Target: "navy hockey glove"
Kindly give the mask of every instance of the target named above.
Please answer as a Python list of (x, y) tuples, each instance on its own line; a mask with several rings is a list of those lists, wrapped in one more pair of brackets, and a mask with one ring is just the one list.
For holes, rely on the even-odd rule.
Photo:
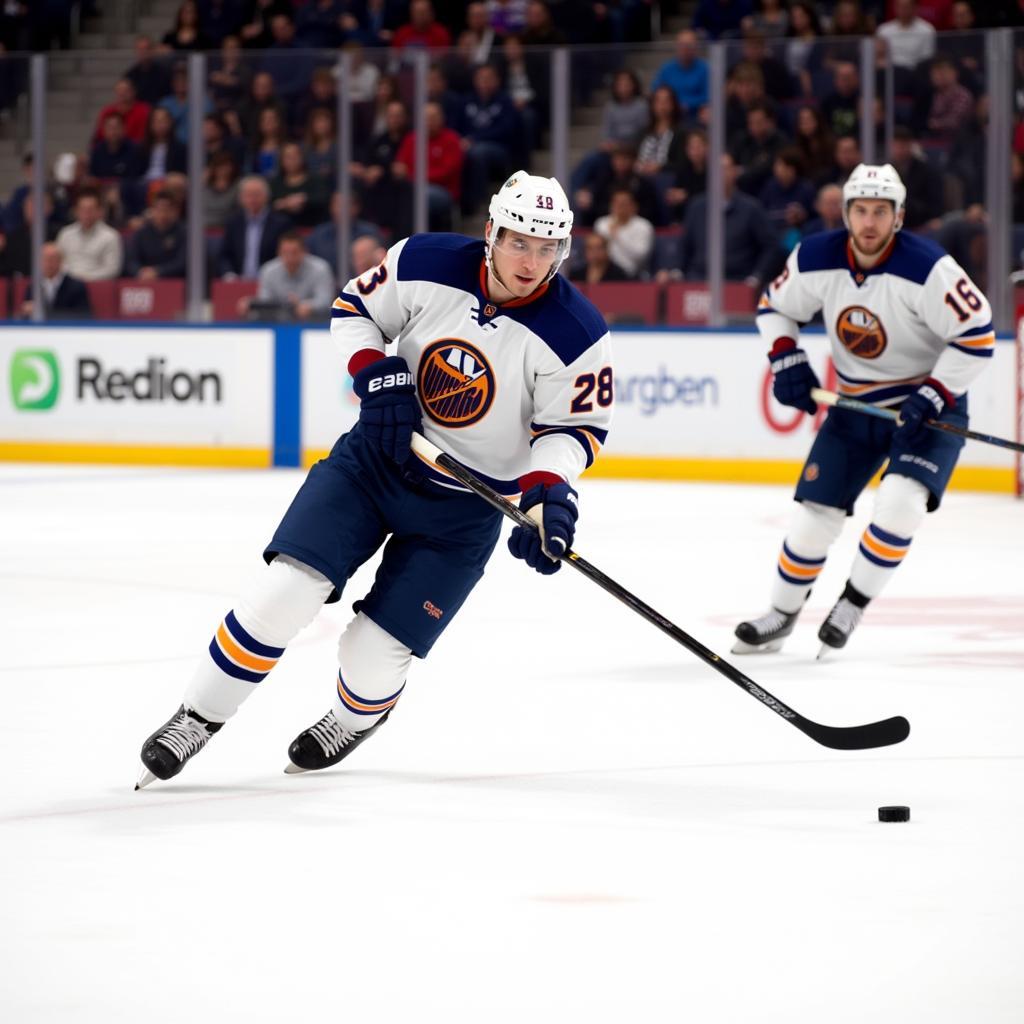
[(780, 337), (775, 342), (769, 355), (773, 377), (773, 394), (777, 401), (784, 405), (795, 407), (813, 415), (817, 410), (817, 404), (810, 396), (810, 389), (820, 387), (819, 380), (809, 364), (806, 352), (797, 346), (795, 341), (788, 337)]
[(544, 575), (553, 574), (561, 568), (561, 562), (557, 560), (572, 545), (578, 513), (577, 492), (566, 483), (547, 485), (538, 483), (523, 493), (519, 508), (538, 524), (539, 531), (518, 525), (513, 529), (508, 541), (509, 549), (513, 556), (525, 560), (528, 565)]
[(904, 447), (911, 446), (919, 441), (924, 432), (927, 421), (938, 419), (946, 408), (955, 403), (955, 399), (941, 383), (933, 378), (928, 378), (917, 389), (904, 400), (899, 411), (899, 425), (893, 436), (893, 442)]
[(422, 422), (421, 410), (416, 396), (414, 378), (404, 358), (392, 356), (376, 360), (357, 372), (353, 378), (353, 389), (361, 401), (359, 419), (364, 436), (382, 449), (387, 456), (400, 466), (409, 459), (412, 434), (420, 429)]

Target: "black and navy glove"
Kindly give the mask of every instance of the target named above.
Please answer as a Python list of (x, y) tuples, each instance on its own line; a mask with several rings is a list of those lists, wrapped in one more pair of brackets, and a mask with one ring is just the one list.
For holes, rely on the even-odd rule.
[(546, 485), (540, 482), (523, 493), (518, 507), (539, 525), (537, 530), (518, 525), (513, 529), (508, 541), (509, 550), (514, 557), (525, 560), (528, 565), (544, 575), (554, 574), (562, 567), (559, 559), (571, 546), (578, 517), (577, 492), (565, 482)]
[(912, 393), (904, 401), (899, 410), (898, 427), (893, 436), (893, 442), (904, 447), (911, 446), (919, 441), (923, 435), (928, 421), (938, 419), (946, 408), (955, 403), (955, 398), (940, 382), (933, 378), (928, 378)]
[(410, 456), (412, 433), (420, 429), (422, 422), (421, 410), (416, 396), (414, 378), (405, 359), (396, 355), (376, 360), (357, 372), (353, 377), (353, 390), (361, 401), (359, 419), (364, 436), (382, 449), (387, 456), (399, 465), (403, 465)]
[(809, 364), (806, 352), (798, 346), (792, 338), (780, 337), (775, 342), (769, 354), (769, 358), (773, 375), (773, 393), (776, 400), (782, 404), (800, 409), (813, 415), (817, 410), (817, 404), (810, 396), (811, 389), (820, 386), (819, 380)]

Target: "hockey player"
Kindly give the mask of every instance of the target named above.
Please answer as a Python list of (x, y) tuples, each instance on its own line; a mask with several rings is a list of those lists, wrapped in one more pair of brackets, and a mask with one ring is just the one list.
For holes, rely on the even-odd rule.
[(573, 215), (558, 181), (517, 172), (492, 197), (483, 241), (452, 234), (414, 235), (393, 245), (381, 263), (348, 283), (333, 305), (331, 331), (345, 352), (355, 392), (361, 399), (359, 421), (310, 472), (265, 550), (262, 579), (226, 614), (185, 692), (183, 706), (144, 743), (141, 785), (174, 776), (236, 712), (325, 602), (337, 601), (350, 575), (383, 545), (382, 560), (371, 591), (354, 604), (355, 615), (340, 637), (331, 710), (291, 742), (288, 773), (333, 766), (381, 726), (401, 696), (412, 657), (424, 658), (479, 580), (500, 534), (501, 514), (410, 449), (412, 434), (418, 430), (505, 496), (521, 495), (519, 505), (540, 526), (540, 532), (515, 527), (509, 539), (510, 552), (544, 575), (555, 572), (573, 539), (578, 512), (574, 483), (605, 441), (613, 403), (608, 327), (599, 313), (557, 270), (569, 253)]
[(789, 634), (858, 496), (885, 461), (889, 460), (844, 591), (819, 629), (821, 655), (845, 645), (871, 600), (880, 594), (905, 556), (926, 513), (937, 510), (963, 444), (961, 437), (924, 428), (931, 419), (966, 427), (968, 414), (967, 389), (993, 352), (995, 339), (989, 304), (960, 266), (935, 243), (901, 231), (907, 191), (893, 166), (858, 165), (842, 188), (845, 228), (806, 238), (791, 254), (784, 270), (760, 299), (757, 324), (768, 346), (776, 400), (813, 414), (817, 407), (810, 393), (819, 382), (798, 342), (798, 326), (821, 311), (830, 341), (841, 394), (881, 406), (899, 406), (898, 423), (832, 407), (812, 445), (795, 492), (796, 510), (779, 556), (769, 613), (737, 625), (734, 653), (778, 651)]

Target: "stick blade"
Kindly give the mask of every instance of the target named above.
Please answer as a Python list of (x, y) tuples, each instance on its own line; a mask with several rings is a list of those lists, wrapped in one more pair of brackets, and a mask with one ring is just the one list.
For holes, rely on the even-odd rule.
[(793, 722), (800, 729), (817, 742), (832, 749), (843, 750), (855, 750), (870, 749), (897, 744), (905, 740), (910, 734), (910, 723), (904, 716), (895, 716), (887, 719), (859, 726), (839, 727), (823, 725), (806, 720)]

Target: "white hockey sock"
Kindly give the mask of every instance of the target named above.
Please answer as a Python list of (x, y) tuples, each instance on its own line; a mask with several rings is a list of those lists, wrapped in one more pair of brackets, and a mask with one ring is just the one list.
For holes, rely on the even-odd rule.
[(914, 534), (926, 515), (929, 491), (922, 483), (904, 476), (890, 474), (883, 479), (879, 487), (871, 522), (862, 535), (849, 578), (851, 584), (866, 597), (873, 598), (880, 594), (907, 553)]
[(844, 510), (809, 502), (799, 502), (789, 531), (783, 543), (778, 561), (776, 578), (772, 590), (771, 603), (774, 608), (792, 615), (801, 609), (810, 589), (824, 566), (829, 548), (841, 532), (846, 517)]
[(261, 572), (257, 583), (222, 621), (209, 646), (209, 656), (202, 660), (186, 690), (184, 704), (212, 722), (222, 722), (229, 719), (275, 665), (294, 636), (313, 620), (333, 588), (333, 584), (318, 572), (286, 556), (279, 556)]
[(340, 637), (338, 651), (340, 667), (335, 690), (334, 713), (345, 727), (355, 732), (368, 729), (396, 704), (403, 690), (412, 656), (411, 651), (364, 614), (358, 613)]

